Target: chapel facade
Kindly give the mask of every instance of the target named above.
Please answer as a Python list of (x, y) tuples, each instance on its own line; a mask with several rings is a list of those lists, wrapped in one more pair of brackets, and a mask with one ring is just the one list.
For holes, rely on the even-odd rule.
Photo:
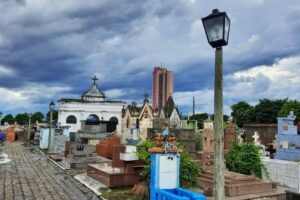
[(109, 100), (102, 91), (101, 91), (96, 82), (97, 78), (95, 76), (92, 78), (93, 82), (89, 90), (83, 93), (80, 99), (71, 99), (63, 98), (59, 100), (58, 123), (59, 126), (70, 126), (70, 132), (76, 132), (81, 129), (82, 123), (91, 124), (95, 124), (106, 123), (110, 130), (120, 132), (122, 131), (122, 109), (126, 104), (126, 102), (117, 100)]

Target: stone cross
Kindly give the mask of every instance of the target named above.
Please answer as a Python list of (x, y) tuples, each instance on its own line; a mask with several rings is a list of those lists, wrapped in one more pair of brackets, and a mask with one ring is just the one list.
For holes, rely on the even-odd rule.
[(260, 145), (260, 142), (259, 137), (260, 137), (257, 131), (255, 131), (254, 135), (252, 137), (254, 140), (255, 145)]

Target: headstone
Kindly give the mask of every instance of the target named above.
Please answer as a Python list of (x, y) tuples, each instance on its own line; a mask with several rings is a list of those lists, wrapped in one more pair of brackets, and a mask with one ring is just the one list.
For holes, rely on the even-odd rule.
[(95, 153), (95, 146), (86, 144), (74, 143), (70, 143), (69, 146), (69, 153), (67, 154), (66, 161), (70, 166), (72, 168), (84, 168), (87, 164), (92, 163), (104, 163), (108, 162), (108, 160), (104, 158), (97, 157)]
[(64, 152), (65, 148), (65, 142), (69, 140), (70, 139), (66, 136), (64, 135), (60, 135), (58, 136), (54, 136), (53, 139), (53, 151), (51, 152), (55, 153), (59, 153)]
[(224, 149), (226, 150), (230, 150), (232, 143), (235, 139), (235, 126), (231, 123), (227, 124), (227, 126), (225, 132), (224, 145)]
[(215, 130), (211, 129), (206, 128), (208, 129), (203, 129), (203, 142), (204, 140), (203, 151), (206, 152), (214, 152), (214, 142), (215, 140), (214, 135), (214, 131)]
[(100, 156), (111, 159), (112, 157), (113, 144), (114, 145), (122, 144), (121, 143), (120, 137), (113, 135), (106, 141), (100, 141), (100, 143), (96, 145), (96, 152), (98, 156)]

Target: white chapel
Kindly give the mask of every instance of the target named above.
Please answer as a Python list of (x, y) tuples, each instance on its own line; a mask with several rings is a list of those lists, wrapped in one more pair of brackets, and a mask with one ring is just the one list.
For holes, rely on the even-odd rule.
[(93, 82), (92, 85), (88, 91), (84, 92), (80, 99), (67, 99), (63, 98), (59, 100), (58, 123), (59, 126), (70, 126), (70, 132), (76, 132), (81, 129), (82, 123), (96, 124), (98, 123), (105, 122), (110, 124), (110, 127), (114, 127), (115, 131), (121, 133), (122, 123), (122, 109), (126, 104), (126, 102), (115, 100), (108, 100), (103, 92), (101, 91), (96, 83), (97, 78), (95, 76), (92, 78)]

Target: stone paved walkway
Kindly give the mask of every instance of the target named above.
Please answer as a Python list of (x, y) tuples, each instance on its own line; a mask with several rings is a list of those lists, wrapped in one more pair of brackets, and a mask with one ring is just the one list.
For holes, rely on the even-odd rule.
[(46, 159), (48, 158), (35, 150), (31, 149), (18, 142), (11, 143), (6, 143), (4, 152), (8, 154), (12, 162), (8, 164), (0, 165), (0, 200), (5, 199), (6, 200), (36, 199), (40, 200), (45, 199), (61, 199), (65, 200), (70, 199), (78, 200), (85, 199), (92, 199), (93, 193), (74, 178), (57, 167), (51, 162)]

